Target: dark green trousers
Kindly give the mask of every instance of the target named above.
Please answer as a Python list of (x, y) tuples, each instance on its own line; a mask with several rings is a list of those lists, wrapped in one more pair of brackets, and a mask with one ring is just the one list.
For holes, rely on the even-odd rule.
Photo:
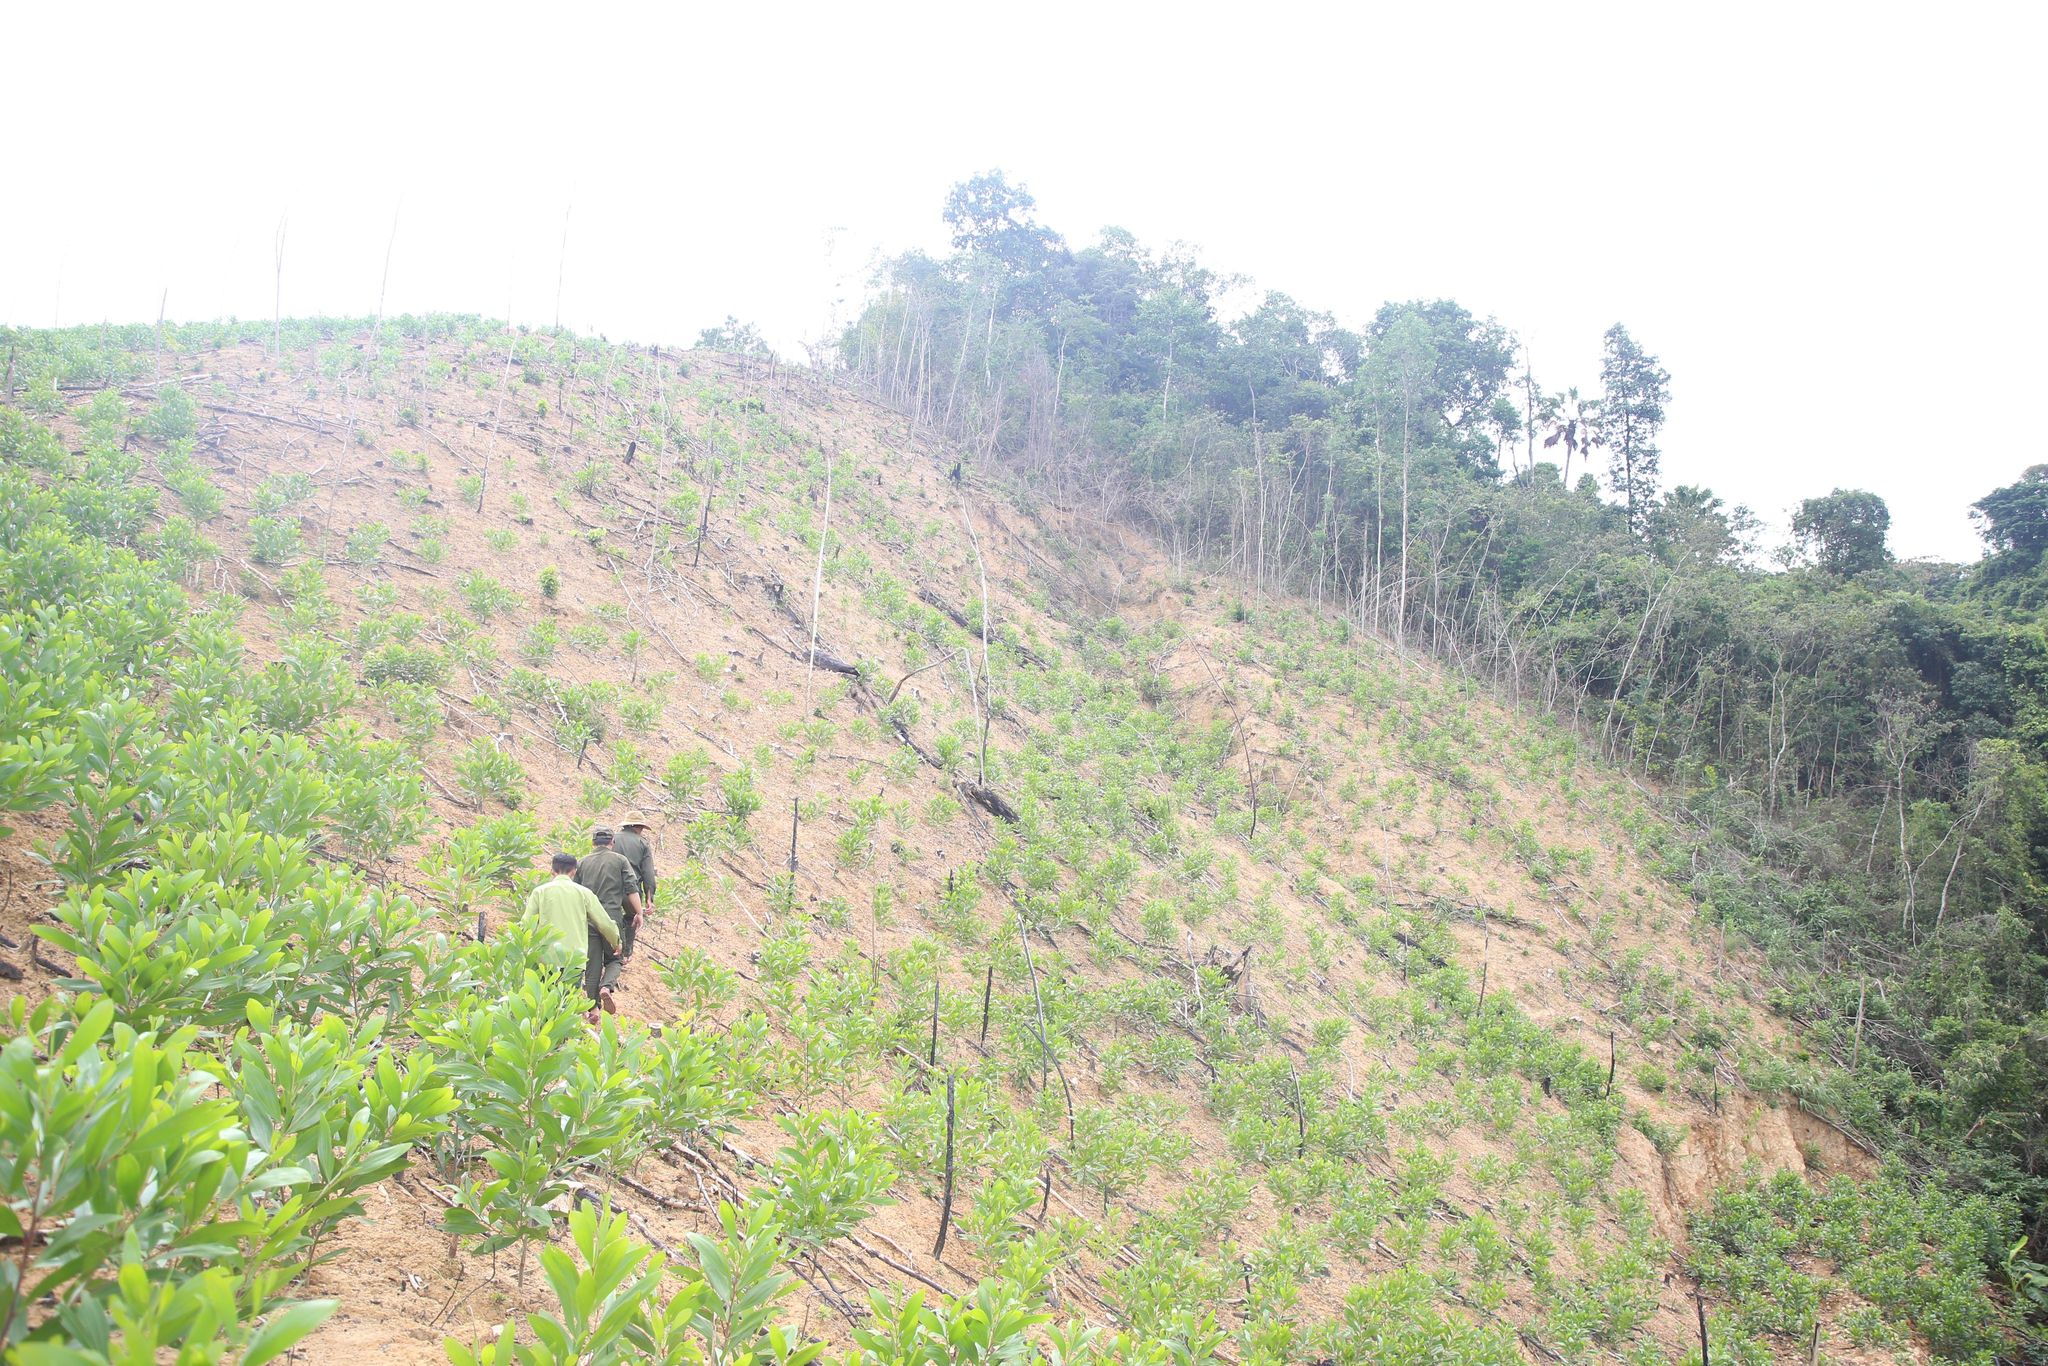
[(622, 955), (612, 950), (601, 934), (592, 928), (587, 934), (587, 958), (584, 982), (585, 991), (593, 1003), (598, 1002), (600, 990), (616, 987), (622, 971)]

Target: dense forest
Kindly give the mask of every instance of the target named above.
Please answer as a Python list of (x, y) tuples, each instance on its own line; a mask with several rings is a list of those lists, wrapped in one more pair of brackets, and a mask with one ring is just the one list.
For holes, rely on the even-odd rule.
[(1188, 569), (1233, 575), (1250, 613), (1270, 594), (1301, 593), (1358, 628), (1471, 669), (1516, 698), (1578, 722), (1613, 760), (1659, 785), (1695, 838), (1676, 872), (1710, 913), (1765, 947), (1777, 978), (1777, 1002), (1841, 1068), (1788, 1067), (1778, 1084), (1920, 1171), (2017, 1203), (2038, 1251), (2048, 1236), (2048, 952), (2048, 641), (2048, 466), (2036, 465), (1974, 505), (1989, 556), (1971, 567), (1895, 561), (1886, 547), (1887, 507), (1871, 492), (1837, 489), (1800, 505), (1788, 547), (1764, 548), (1757, 519), (1699, 486), (1662, 487), (1659, 442), (1671, 379), (1622, 325), (1606, 333), (1601, 374), (1571, 388), (1534, 375), (1508, 328), (1446, 299), (1390, 303), (1356, 331), (1277, 292), (1232, 320), (1221, 305), (1233, 284), (1180, 248), (1157, 253), (1117, 228), (1078, 250), (1035, 219), (1032, 195), (995, 172), (956, 185), (945, 206), (952, 254), (909, 253), (885, 263), (866, 309), (840, 340), (842, 363), (874, 395), (1040, 496), (1149, 525)]

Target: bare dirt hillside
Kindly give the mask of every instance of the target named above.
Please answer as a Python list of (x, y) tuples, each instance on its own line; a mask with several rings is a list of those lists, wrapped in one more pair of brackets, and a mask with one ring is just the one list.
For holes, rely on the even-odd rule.
[[(364, 678), (350, 714), (383, 737), (408, 734), (368, 667), (393, 642), (450, 660), (422, 757), (434, 818), (421, 840), (372, 873), (442, 910), (449, 935), (476, 932), (432, 873), (448, 832), (515, 808), (573, 850), (632, 805), (649, 811), (665, 885), (620, 999), (633, 1019), (718, 1032), (765, 1006), (773, 1085), (730, 1139), (587, 1174), (645, 1238), (678, 1254), (785, 1139), (777, 1117), (839, 1106), (875, 1113), (905, 1159), (881, 1211), (806, 1262), (791, 1317), (841, 1345), (873, 1288), (971, 1291), (1002, 1245), (959, 1233), (934, 1257), (942, 1194), (937, 1102), (947, 1070), (986, 1091), (961, 1147), (956, 1224), (1016, 1161), (996, 1138), (1025, 1122), (1045, 1140), (1022, 1221), (1070, 1221), (1053, 1286), (1063, 1307), (1099, 1324), (1128, 1322), (1142, 1287), (1180, 1274), (1225, 1328), (1270, 1323), (1275, 1360), (1299, 1355), (1355, 1288), (1412, 1269), (1443, 1315), (1513, 1328), (1525, 1355), (1667, 1357), (1695, 1349), (1686, 1214), (1746, 1167), (1857, 1173), (1872, 1161), (1826, 1121), (1750, 1089), (1751, 1063), (1801, 1046), (1765, 1011), (1755, 966), (1702, 919), (1662, 871), (1679, 842), (1631, 781), (1586, 759), (1575, 736), (1301, 602), (1247, 599), (1126, 528), (1014, 485), (833, 383), (760, 360), (534, 339), (513, 348), (387, 329), (376, 347), (352, 333), (279, 357), (257, 342), (179, 356), (165, 373), (203, 406), (195, 454), (227, 496), (191, 591), (243, 600), (240, 628), (259, 667), (310, 632), (345, 646)], [(544, 1277), (468, 1251), (439, 1227), (460, 1174), (426, 1161), (380, 1188), (304, 1288), (344, 1303), (302, 1356), (423, 1363), (550, 1299)], [(6, 848), (4, 932), (33, 992), (61, 969), (14, 948), (58, 891), (27, 851), (46, 832), (27, 820)], [(696, 951), (737, 977), (736, 991), (691, 1018), (660, 971)], [(864, 979), (863, 1030), (819, 1043), (846, 1015), (817, 984)], [(515, 777), (487, 793), (466, 773), (481, 746), (511, 760)], [(1604, 1133), (1574, 1097), (1604, 1095), (1610, 1080), (1623, 1119)], [(572, 727), (563, 693), (598, 699), (602, 737)], [(477, 922), (493, 935), (515, 908), (494, 891)], [(744, 789), (743, 841), (712, 830)], [(257, 544), (283, 518), (300, 525), (295, 549)], [(324, 574), (324, 602), (308, 609), (303, 564)]]

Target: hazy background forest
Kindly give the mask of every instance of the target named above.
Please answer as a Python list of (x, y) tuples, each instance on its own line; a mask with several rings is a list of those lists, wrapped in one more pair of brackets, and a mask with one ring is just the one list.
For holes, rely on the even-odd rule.
[[(1185, 249), (1153, 249), (1114, 227), (1077, 247), (1039, 223), (1029, 189), (993, 171), (955, 185), (944, 205), (954, 251), (889, 261), (866, 308), (840, 341), (840, 360), (871, 392), (1055, 500), (1149, 525), (1187, 566), (1227, 563), (1251, 613), (1269, 593), (1303, 594), (1359, 628), (1446, 659), (1592, 731), (1611, 759), (1664, 788), (1715, 841), (1687, 872), (1712, 912), (1770, 949), (1783, 1007), (1845, 1064), (1840, 1093), (1818, 1098), (1870, 1134), (1903, 1139), (1922, 1167), (2022, 1201), (2037, 1240), (2048, 1227), (2042, 1098), (2048, 1095), (2048, 759), (2048, 655), (2041, 615), (2048, 598), (2048, 464), (1978, 498), (1972, 516), (1991, 553), (1972, 566), (1892, 559), (1885, 500), (1863, 489), (1820, 490), (1796, 507), (1789, 543), (1766, 545), (1754, 514), (1694, 485), (1663, 486), (1660, 441), (1673, 379), (1620, 321), (1605, 333), (1598, 375), (1537, 376), (1506, 325), (1445, 299), (1389, 302), (1360, 330), (1277, 292), (1228, 323), (1216, 308), (1226, 281)], [(759, 346), (743, 328), (707, 331), (707, 345)]]

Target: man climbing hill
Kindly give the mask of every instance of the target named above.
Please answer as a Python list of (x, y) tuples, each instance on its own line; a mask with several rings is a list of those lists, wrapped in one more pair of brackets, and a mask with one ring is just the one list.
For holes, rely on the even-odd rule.
[(618, 935), (604, 937), (607, 942), (600, 945), (598, 932), (592, 928), (589, 944), (597, 991), (605, 999), (618, 984), (622, 970), (622, 948), (631, 946), (630, 934), (642, 923), (638, 876), (630, 862), (613, 849), (613, 833), (608, 827), (598, 827), (592, 834), (593, 851), (580, 860), (573, 880), (594, 895), (619, 928)]
[[(646, 818), (638, 809), (632, 809), (625, 814), (613, 845), (615, 851), (632, 865), (638, 878), (641, 918), (652, 912), (656, 879)], [(622, 957), (631, 957), (634, 950), (637, 920), (623, 928)]]
[(526, 920), (543, 925), (549, 934), (541, 950), (542, 963), (566, 975), (578, 974), (594, 1008), (616, 1010), (600, 981), (600, 943), (610, 946), (619, 944), (619, 929), (595, 894), (574, 880), (580, 864), (574, 856), (564, 852), (553, 855), (551, 867), (554, 877), (531, 890), (524, 906)]

